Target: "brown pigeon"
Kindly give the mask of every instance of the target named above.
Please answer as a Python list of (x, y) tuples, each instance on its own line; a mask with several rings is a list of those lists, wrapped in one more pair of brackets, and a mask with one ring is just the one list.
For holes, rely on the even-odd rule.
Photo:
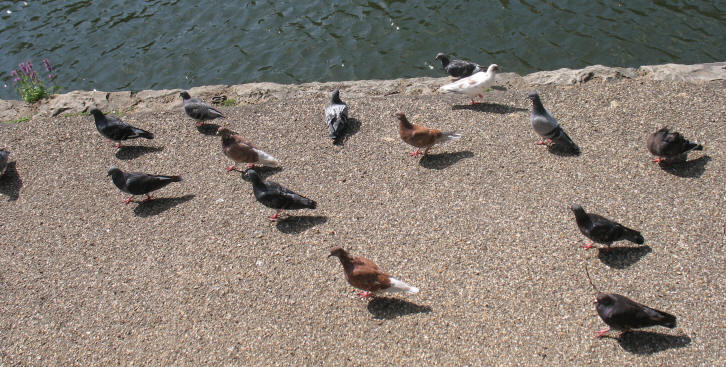
[(651, 154), (657, 156), (652, 162), (665, 163), (669, 163), (671, 159), (681, 159), (685, 160), (687, 153), (693, 150), (704, 150), (701, 144), (691, 142), (687, 140), (678, 132), (670, 132), (668, 127), (663, 127), (649, 136), (647, 140), (647, 147)]
[(460, 139), (461, 135), (454, 132), (449, 132), (443, 133), (437, 129), (432, 129), (419, 125), (410, 123), (403, 112), (398, 112), (395, 114), (399, 121), (399, 135), (402, 140), (408, 144), (418, 148), (418, 149), (410, 154), (410, 156), (416, 156), (421, 154), (420, 148), (425, 148), (423, 155), (425, 156), (430, 148), (436, 144), (442, 144), (454, 140)]
[(235, 164), (226, 168), (227, 172), (236, 170), (236, 163), (248, 163), (246, 168), (251, 168), (256, 163), (264, 166), (275, 167), (279, 167), (279, 163), (275, 158), (261, 150), (257, 149), (250, 143), (237, 134), (226, 128), (219, 128), (217, 132), (221, 136), (222, 148), (224, 154), (235, 162)]
[(341, 247), (336, 247), (331, 249), (330, 253), (328, 257), (334, 256), (338, 257), (344, 269), (346, 279), (352, 286), (363, 290), (363, 292), (356, 293), (363, 298), (374, 297), (376, 292), (400, 292), (408, 294), (415, 294), (419, 292), (419, 289), (392, 277), (388, 274), (384, 272), (374, 263), (370, 260), (363, 257), (351, 257), (346, 250)]

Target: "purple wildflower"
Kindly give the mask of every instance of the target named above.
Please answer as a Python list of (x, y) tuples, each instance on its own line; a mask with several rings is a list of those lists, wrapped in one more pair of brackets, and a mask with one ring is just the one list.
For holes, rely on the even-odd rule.
[(48, 79), (51, 80), (55, 78), (55, 75), (51, 73), (48, 74)]
[(25, 74), (27, 73), (25, 63), (20, 63), (19, 66), (22, 73)]
[(13, 79), (14, 83), (16, 83), (20, 81), (20, 78), (17, 77)]
[(15, 70), (11, 71), (11, 76), (16, 77), (17, 77), (17, 70), (13, 69)]
[(50, 65), (49, 59), (45, 58), (44, 60), (43, 58), (43, 64), (48, 72), (52, 72), (53, 69), (51, 63)]
[(35, 80), (36, 81), (38, 80), (37, 73), (34, 71), (33, 70), (30, 74), (31, 79)]

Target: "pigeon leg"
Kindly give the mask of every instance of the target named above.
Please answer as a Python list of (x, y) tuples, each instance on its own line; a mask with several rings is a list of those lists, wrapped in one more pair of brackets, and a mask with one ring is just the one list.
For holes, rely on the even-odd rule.
[(366, 299), (374, 297), (374, 293), (373, 292), (365, 291), (362, 291), (360, 292), (355, 293), (362, 298), (365, 299)]
[(131, 196), (127, 198), (122, 201), (124, 204), (128, 204), (133, 201), (133, 196)]
[(152, 196), (150, 194), (146, 194), (147, 197), (141, 202), (144, 202), (148, 201), (152, 199)]
[(423, 155), (424, 156), (426, 156), (430, 148), (431, 147), (428, 147), (424, 150)]
[(593, 247), (594, 247), (594, 243), (589, 243), (583, 246), (580, 246), (586, 250), (588, 250)]
[(253, 163), (249, 163), (244, 167), (247, 169), (253, 168), (254, 166), (254, 164)]
[(602, 337), (602, 336), (610, 331), (609, 327), (608, 329), (597, 331), (596, 332), (597, 334), (596, 338), (598, 338)]
[(195, 123), (195, 126), (198, 127), (202, 127), (204, 124), (204, 122), (200, 121), (199, 121)]
[(415, 151), (410, 153), (409, 155), (413, 157), (418, 156), (420, 153), (421, 155), (420, 149), (418, 149)]
[(120, 149), (122, 146), (123, 145), (119, 142), (120, 143), (115, 143), (114, 146), (116, 149)]
[(472, 98), (471, 103), (471, 105), (475, 105), (479, 103), (475, 102)]
[(233, 165), (225, 168), (227, 172), (229, 172), (237, 170), (236, 167), (236, 165)]
[(536, 141), (536, 145), (544, 145), (551, 144), (552, 142), (552, 140), (550, 139), (544, 139), (537, 142)]
[(282, 212), (278, 210), (275, 214), (269, 217), (270, 222), (271, 221), (275, 221), (281, 218), (282, 214)]
[(481, 93), (477, 95), (479, 98), (483, 99), (483, 95)]

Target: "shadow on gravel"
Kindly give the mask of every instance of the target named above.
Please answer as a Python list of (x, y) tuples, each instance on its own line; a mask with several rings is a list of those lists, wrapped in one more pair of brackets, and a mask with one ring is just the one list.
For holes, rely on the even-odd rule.
[(671, 335), (645, 331), (631, 331), (621, 335), (618, 339), (618, 342), (623, 349), (628, 352), (641, 355), (647, 355), (668, 350), (668, 349), (683, 348), (691, 343), (691, 338), (686, 335), (679, 335), (675, 336)]
[(217, 134), (217, 130), (219, 129), (220, 125), (208, 123), (206, 123), (201, 126), (195, 126), (200, 133), (204, 135), (211, 136), (216, 136)]
[(370, 300), (367, 306), (368, 311), (373, 315), (375, 319), (384, 319), (388, 320), (395, 319), (396, 317), (419, 313), (428, 313), (432, 311), (431, 307), (427, 306), (421, 306), (408, 301), (396, 298), (381, 297), (377, 297), (371, 300)]
[(580, 155), (582, 153), (578, 150), (579, 151), (574, 151), (570, 149), (566, 148), (561, 145), (555, 144), (551, 144), (547, 146), (548, 151), (552, 154), (557, 156), (568, 157), (575, 157)]
[(527, 109), (494, 103), (490, 103), (482, 102), (474, 105), (468, 104), (460, 105), (456, 105), (452, 106), (452, 110), (460, 110), (464, 109), (469, 110), (480, 112), (496, 113), (503, 114), (507, 114), (525, 111), (530, 111)]
[(123, 146), (117, 150), (115, 155), (118, 159), (125, 160), (129, 160), (137, 158), (145, 154), (149, 153), (153, 153), (163, 151), (164, 147), (140, 146)]
[(0, 193), (8, 197), (8, 201), (16, 201), (19, 197), (19, 192), (22, 186), (22, 180), (19, 175), (16, 168), (16, 162), (14, 161), (8, 163), (6, 167), (5, 173), (0, 177)]
[(703, 175), (705, 171), (707, 163), (711, 160), (710, 156), (704, 155), (697, 159), (685, 162), (663, 163), (659, 163), (662, 170), (679, 177), (690, 178), (697, 178)]
[(333, 144), (342, 146), (348, 139), (354, 135), (359, 132), (361, 124), (360, 121), (354, 118), (348, 118), (348, 124), (344, 131), (343, 130), (343, 135), (333, 141)]
[(133, 210), (135, 214), (140, 217), (147, 217), (157, 215), (178, 205), (193, 199), (196, 196), (192, 194), (179, 197), (154, 199), (142, 202)]
[(454, 152), (450, 152), (437, 154), (429, 154), (422, 157), (419, 161), (419, 165), (423, 167), (428, 169), (432, 169), (441, 170), (449, 167), (455, 164), (459, 161), (463, 159), (470, 158), (474, 156), (473, 152), (467, 150), (467, 151)]
[(276, 224), (276, 228), (281, 232), (287, 234), (298, 234), (311, 228), (317, 225), (327, 222), (327, 217), (323, 216), (290, 216), (278, 221)]
[(598, 255), (599, 259), (606, 265), (612, 268), (619, 269), (624, 269), (638, 262), (643, 257), (652, 251), (652, 247), (646, 245), (633, 247), (611, 247), (609, 251), (605, 248), (601, 248)]

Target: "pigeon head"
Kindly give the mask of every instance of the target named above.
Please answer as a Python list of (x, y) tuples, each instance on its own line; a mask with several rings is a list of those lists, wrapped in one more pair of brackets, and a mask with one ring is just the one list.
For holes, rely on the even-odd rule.
[(180, 93), (180, 95), (184, 100), (188, 99), (192, 98), (191, 97), (187, 91), (184, 91)]
[(399, 111), (395, 113), (395, 115), (397, 118), (397, 119), (401, 120), (405, 120), (406, 118), (405, 114), (402, 112)]
[(598, 293), (597, 297), (596, 298), (596, 303), (597, 305), (608, 306), (614, 304), (616, 301), (615, 297), (609, 294), (602, 293)]
[(328, 257), (330, 257), (334, 256), (339, 258), (347, 257), (348, 255), (346, 251), (341, 247), (337, 246), (337, 247), (332, 248)]
[(583, 208), (578, 204), (577, 205), (576, 203), (571, 205), (571, 209), (572, 211), (575, 215), (577, 219), (583, 219), (587, 217), (587, 215)]
[(434, 59), (437, 60), (444, 60), (449, 58), (443, 53), (438, 53), (435, 57)]
[(539, 96), (537, 91), (532, 91), (528, 93), (528, 99), (533, 100), (531, 101), (538, 100), (539, 100)]
[(496, 64), (492, 64), (488, 67), (487, 72), (489, 73), (493, 73), (501, 71), (500, 67)]
[(109, 168), (108, 168), (107, 172), (107, 176), (110, 176), (115, 175), (122, 172), (120, 169), (114, 166), (113, 166)]
[(263, 184), (263, 182), (258, 173), (253, 169), (249, 169), (244, 173), (244, 177), (245, 177), (254, 185), (258, 185)]
[(341, 104), (343, 103), (340, 98), (338, 89), (335, 89), (332, 94), (331, 99), (331, 103), (336, 104)]
[(95, 117), (103, 117), (103, 113), (97, 108), (93, 108), (88, 112), (91, 114)]

